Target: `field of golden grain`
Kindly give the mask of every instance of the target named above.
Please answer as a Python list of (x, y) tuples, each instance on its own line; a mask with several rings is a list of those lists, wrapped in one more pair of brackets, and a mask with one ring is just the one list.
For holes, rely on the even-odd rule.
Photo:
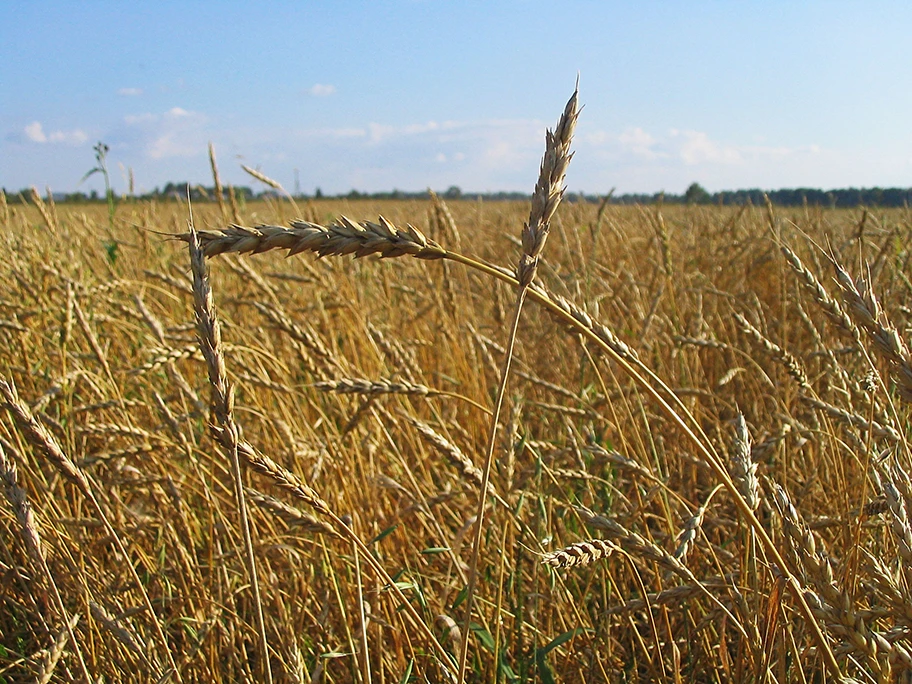
[[(230, 224), (228, 210), (207, 202), (191, 206), (210, 276), (194, 282), (188, 243), (162, 234), (187, 234), (191, 210), (186, 203), (120, 202), (112, 226), (102, 206), (0, 205), (0, 478), (0, 681), (370, 682), (453, 681), (466, 634), (468, 682), (792, 682), (833, 680), (892, 681), (912, 666), (912, 490), (908, 427), (912, 364), (905, 334), (910, 318), (910, 212), (697, 206), (631, 207), (563, 202), (520, 315), (498, 430), (491, 429), (514, 313), (528, 204), (457, 202), (254, 202), (239, 209), (242, 225), (286, 225), (299, 214), (317, 226), (292, 232), (211, 233)], [(476, 525), (490, 435), (493, 455), (482, 525)], [(466, 600), (474, 564), (478, 588)], [(222, 248), (263, 253), (214, 255)]]

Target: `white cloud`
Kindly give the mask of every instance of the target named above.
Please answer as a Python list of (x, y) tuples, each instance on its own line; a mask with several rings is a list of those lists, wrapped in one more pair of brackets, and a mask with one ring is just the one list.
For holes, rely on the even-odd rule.
[(52, 143), (59, 143), (77, 146), (84, 143), (88, 138), (87, 134), (78, 128), (71, 131), (65, 131), (59, 130), (48, 133), (44, 131), (43, 126), (40, 122), (35, 121), (25, 126), (24, 131), (25, 138), (30, 141), (41, 144)]
[(43, 126), (38, 120), (27, 125), (24, 130), (26, 137), (33, 142), (42, 143), (47, 143), (47, 138), (43, 130)]
[(653, 136), (641, 128), (637, 127), (628, 130), (618, 136), (617, 140), (623, 148), (635, 155), (649, 159), (657, 158), (661, 153), (653, 149), (657, 141)]
[(188, 142), (180, 137), (177, 133), (171, 132), (162, 135), (147, 144), (146, 149), (146, 154), (151, 158), (155, 160), (174, 157), (191, 157), (197, 154), (201, 153), (201, 149), (197, 149), (197, 145), (193, 142)]
[(686, 165), (697, 165), (703, 163), (710, 163), (733, 164), (743, 161), (742, 155), (737, 147), (724, 145), (711, 140), (706, 133), (697, 131), (683, 131), (671, 130), (670, 135), (670, 143), (676, 150), (677, 155)]
[(124, 122), (129, 125), (135, 125), (150, 122), (157, 121), (157, 115), (150, 113), (142, 113), (144, 114), (132, 115), (126, 115), (124, 118)]
[(308, 91), (312, 96), (319, 97), (327, 97), (335, 94), (337, 88), (333, 85), (327, 84), (315, 84)]
[(176, 106), (160, 114), (149, 112), (124, 116), (124, 122), (130, 131), (130, 136), (136, 140), (136, 144), (144, 149), (146, 155), (153, 160), (190, 157), (205, 153), (208, 139), (205, 127), (208, 118), (199, 113)]
[(124, 88), (120, 88), (117, 92), (118, 95), (126, 97), (135, 97), (143, 95), (143, 89), (139, 88), (131, 87), (126, 87)]
[(582, 137), (585, 143), (608, 153), (612, 157), (631, 160), (639, 163), (652, 162), (668, 165), (701, 166), (742, 166), (762, 159), (784, 159), (799, 154), (816, 154), (821, 150), (813, 145), (798, 147), (728, 144), (715, 140), (707, 132), (692, 130), (669, 129), (665, 135), (655, 135), (640, 127), (632, 127), (619, 134), (602, 131), (591, 132)]

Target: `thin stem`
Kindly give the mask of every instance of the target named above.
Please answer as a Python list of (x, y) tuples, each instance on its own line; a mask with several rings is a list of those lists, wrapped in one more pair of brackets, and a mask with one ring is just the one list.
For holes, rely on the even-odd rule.
[(524, 287), (519, 291), (503, 364), (501, 370), (500, 384), (493, 412), (487, 445), (475, 525), (466, 599), (466, 615), (461, 642), (457, 682), (464, 682), (465, 678), (472, 611), (477, 581), (478, 567), (483, 531), (483, 521), (498, 426), (508, 381), (521, 311), (528, 288)]

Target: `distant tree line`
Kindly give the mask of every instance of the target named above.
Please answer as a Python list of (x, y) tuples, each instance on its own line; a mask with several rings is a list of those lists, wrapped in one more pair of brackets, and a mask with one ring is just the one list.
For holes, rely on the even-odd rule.
[(912, 188), (848, 188), (825, 190), (814, 188), (802, 188), (773, 190), (747, 189), (710, 193), (697, 183), (692, 183), (683, 195), (665, 193), (643, 194), (627, 194), (611, 197), (612, 202), (620, 204), (650, 204), (660, 202), (669, 203), (742, 205), (748, 202), (756, 205), (765, 203), (765, 196), (775, 205), (787, 207), (808, 205), (812, 206), (835, 207), (875, 206), (880, 207), (902, 207), (912, 204)]
[[(784, 207), (805, 205), (840, 208), (861, 206), (888, 207), (902, 207), (912, 204), (912, 188), (848, 188), (825, 190), (814, 188), (802, 188), (773, 190), (747, 189), (710, 193), (697, 183), (692, 183), (683, 194), (664, 193), (631, 193), (616, 195), (612, 191), (606, 195), (567, 192), (567, 200), (600, 203), (604, 201), (615, 204), (711, 204), (724, 205), (763, 204), (767, 196), (773, 204)], [(430, 196), (427, 190), (413, 192), (397, 190), (369, 193), (353, 189), (346, 193), (330, 195), (317, 188), (312, 195), (300, 194), (295, 199), (404, 200), (427, 200)], [(473, 193), (463, 192), (457, 185), (437, 194), (447, 200), (525, 201), (530, 199), (530, 195), (522, 192), (497, 192)], [(186, 199), (188, 184), (170, 182), (162, 187), (141, 195), (136, 195), (132, 199), (153, 200)], [(94, 190), (89, 193), (54, 193), (54, 201), (84, 203), (105, 202), (105, 197)], [(232, 187), (236, 199), (242, 202), (281, 196), (274, 189), (268, 189), (258, 193), (245, 186)], [(214, 187), (198, 185), (190, 185), (190, 199), (195, 202), (216, 200)], [(9, 203), (19, 203), (30, 197), (31, 190), (27, 188), (17, 192), (4, 191)], [(223, 189), (223, 199), (227, 199), (227, 189)]]

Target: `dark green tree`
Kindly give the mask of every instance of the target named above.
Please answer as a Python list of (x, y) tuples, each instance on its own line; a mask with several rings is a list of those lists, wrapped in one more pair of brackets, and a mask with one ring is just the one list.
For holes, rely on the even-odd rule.
[(685, 192), (684, 197), (685, 202), (689, 204), (705, 204), (711, 202), (711, 195), (698, 183), (694, 182), (689, 186)]

